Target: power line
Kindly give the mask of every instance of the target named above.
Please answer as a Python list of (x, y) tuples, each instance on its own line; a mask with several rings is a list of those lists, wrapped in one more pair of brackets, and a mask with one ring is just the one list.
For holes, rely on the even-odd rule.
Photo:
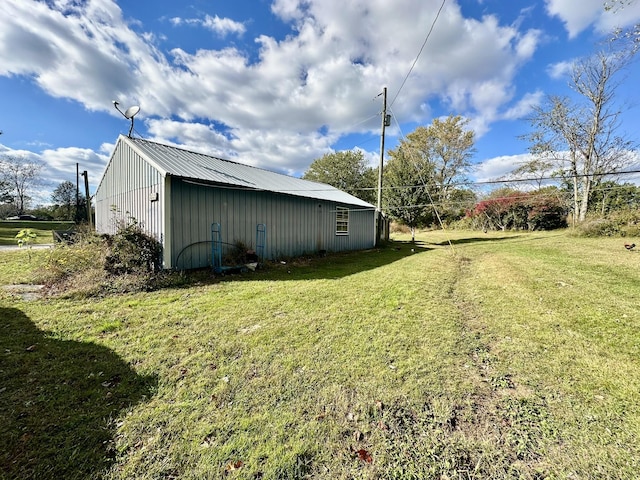
[(447, 0), (443, 0), (441, 5), (438, 11), (422, 45), (412, 65), (404, 79), (394, 98), (389, 104), (389, 108), (391, 108), (402, 90), (411, 74), (421, 55), (429, 39), (437, 21), (445, 5), (446, 1)]

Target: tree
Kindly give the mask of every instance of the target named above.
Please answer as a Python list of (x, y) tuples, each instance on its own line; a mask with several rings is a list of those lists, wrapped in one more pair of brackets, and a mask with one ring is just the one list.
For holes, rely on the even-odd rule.
[(7, 181), (0, 179), (0, 202), (3, 203), (8, 203), (8, 202), (12, 201), (11, 188), (11, 186)]
[(391, 188), (385, 190), (387, 208), (392, 216), (406, 223), (412, 231), (436, 220), (434, 208), (437, 208), (441, 220), (458, 218), (462, 215), (461, 202), (465, 203), (470, 198), (469, 193), (458, 188), (457, 184), (466, 180), (466, 174), (470, 168), (470, 160), (474, 152), (474, 132), (466, 129), (468, 121), (460, 116), (450, 116), (442, 120), (436, 119), (427, 127), (421, 126), (401, 140), (397, 148), (389, 151), (390, 159), (385, 174), (385, 185)]
[(384, 207), (390, 216), (400, 221), (410, 228), (413, 242), (415, 239), (415, 230), (433, 222), (434, 218), (427, 182), (433, 178), (433, 165), (423, 158), (416, 158), (404, 154), (404, 150), (400, 149), (390, 152), (390, 158), (384, 170)]
[(592, 192), (592, 197), (590, 203), (593, 211), (596, 211), (603, 216), (615, 211), (634, 209), (640, 208), (640, 187), (629, 183), (620, 184), (613, 181), (606, 181), (600, 183)]
[[(640, 24), (636, 24), (628, 28), (616, 28), (614, 31), (613, 40), (619, 42), (621, 41), (626, 43), (630, 43), (632, 49), (636, 50), (640, 49)], [(605, 10), (617, 13), (636, 0), (610, 0), (605, 3)]]
[(71, 181), (64, 181), (56, 187), (51, 196), (52, 202), (57, 205), (59, 209), (61, 209), (63, 214), (62, 217), (65, 220), (74, 220), (76, 213), (77, 188)]
[(453, 198), (457, 183), (464, 182), (471, 165), (470, 161), (475, 151), (474, 146), (475, 132), (465, 129), (469, 121), (459, 116), (450, 115), (442, 120), (436, 119), (427, 127), (419, 127), (402, 140), (396, 150), (389, 151), (391, 156), (397, 155), (400, 150), (413, 161), (431, 165), (426, 169), (421, 167), (422, 172), (430, 171), (430, 176), (428, 180), (429, 189), (432, 199), (437, 205), (441, 218), (454, 217), (458, 214), (457, 199)]
[(449, 115), (445, 120), (436, 119), (427, 127), (419, 127), (400, 142), (399, 148), (403, 148), (406, 154), (425, 160), (433, 165), (433, 180), (437, 190), (436, 194), (440, 201), (447, 199), (456, 182), (464, 181), (471, 165), (470, 160), (475, 151), (474, 146), (475, 132), (465, 129), (469, 121), (459, 116)]
[(566, 227), (566, 214), (567, 210), (562, 193), (557, 187), (546, 187), (533, 192), (523, 192), (507, 188), (500, 188), (490, 193), (487, 198), (477, 203), (473, 209), (469, 210), (467, 215), (475, 229), (490, 230), (498, 229), (505, 230), (509, 229), (516, 230), (548, 230)]
[(620, 111), (614, 104), (615, 93), (617, 85), (615, 77), (630, 63), (632, 54), (627, 48), (621, 51), (609, 52), (602, 51), (586, 59), (574, 63), (570, 78), (570, 85), (578, 93), (581, 103), (575, 102), (567, 97), (549, 96), (545, 104), (535, 109), (530, 121), (535, 131), (526, 137), (531, 143), (530, 151), (533, 155), (532, 163), (523, 168), (533, 167), (533, 161), (543, 166), (555, 168), (555, 175), (572, 182), (574, 218), (583, 222), (588, 210), (591, 191), (602, 179), (604, 173), (614, 173), (633, 162), (631, 154), (633, 143), (617, 134)]
[(39, 182), (39, 175), (43, 165), (37, 161), (29, 160), (25, 157), (5, 154), (0, 159), (0, 179), (10, 185), (10, 190), (13, 196), (13, 201), (18, 215), (23, 214), (25, 209), (28, 198), (27, 192)]
[(328, 184), (375, 205), (376, 197), (377, 174), (375, 170), (368, 166), (362, 151), (349, 150), (325, 154), (320, 158), (313, 161), (302, 177), (304, 179)]

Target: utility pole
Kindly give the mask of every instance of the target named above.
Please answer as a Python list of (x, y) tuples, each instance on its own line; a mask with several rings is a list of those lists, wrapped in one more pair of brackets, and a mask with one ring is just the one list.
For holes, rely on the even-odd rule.
[(390, 125), (390, 116), (387, 115), (387, 87), (384, 87), (383, 92), (377, 96), (383, 95), (382, 125), (381, 129), (380, 156), (378, 178), (377, 207), (376, 208), (376, 245), (379, 243), (382, 232), (382, 193), (383, 171), (385, 140), (385, 127)]
[(87, 218), (89, 230), (93, 230), (92, 220), (91, 203), (91, 199), (89, 191), (89, 186), (88, 173), (85, 169), (81, 175), (84, 176), (85, 188), (86, 201), (87, 213)]
[(76, 206), (75, 211), (74, 220), (77, 224), (79, 221), (79, 169), (79, 163), (76, 163)]

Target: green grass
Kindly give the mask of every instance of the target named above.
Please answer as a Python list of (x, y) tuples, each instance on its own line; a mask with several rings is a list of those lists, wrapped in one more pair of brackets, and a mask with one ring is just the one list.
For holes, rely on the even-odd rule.
[(52, 230), (68, 230), (74, 226), (74, 222), (51, 221), (0, 221), (0, 245), (17, 245), (16, 236), (22, 229), (30, 229), (38, 235), (34, 243), (39, 244), (53, 243)]
[[(89, 300), (50, 298), (28, 301), (0, 292), (0, 422), (8, 434), (0, 436), (0, 471), (8, 478), (167, 478), (474, 479), (501, 478), (633, 478), (640, 469), (640, 384), (639, 355), (640, 253), (626, 251), (619, 239), (576, 239), (563, 232), (515, 234), (508, 233), (432, 232), (420, 234), (416, 246), (401, 240), (384, 249), (276, 265), (257, 273), (214, 279), (205, 274), (193, 286)], [(26, 282), (29, 270), (37, 271), (46, 254), (36, 251), (26, 268), (20, 252), (0, 252), (0, 284), (15, 283), (16, 270)]]

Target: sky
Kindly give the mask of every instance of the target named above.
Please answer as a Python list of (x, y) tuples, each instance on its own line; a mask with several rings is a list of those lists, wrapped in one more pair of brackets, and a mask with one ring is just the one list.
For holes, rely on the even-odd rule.
[[(549, 95), (571, 95), (566, 74), (569, 63), (598, 51), (615, 27), (626, 27), (640, 22), (640, 0), (614, 12), (606, 12), (601, 0), (187, 0), (1, 0), (0, 5), (0, 153), (43, 161), (46, 184), (33, 193), (35, 203), (49, 203), (51, 190), (64, 181), (76, 182), (76, 166), (88, 172), (91, 193), (95, 192), (119, 134), (128, 134), (131, 122), (115, 109), (112, 100), (118, 100), (121, 110), (138, 104), (132, 135), (299, 177), (315, 159), (334, 151), (359, 149), (374, 166), (379, 158), (383, 88), (387, 88), (392, 125), (386, 131), (386, 150), (417, 128), (449, 114), (464, 116), (476, 135), (473, 180), (485, 181), (501, 177), (527, 158), (527, 143), (519, 138), (531, 130), (526, 116)], [(635, 141), (640, 141), (640, 108), (636, 86), (640, 80), (640, 65), (637, 61), (626, 71), (615, 97), (624, 107), (621, 129)]]

